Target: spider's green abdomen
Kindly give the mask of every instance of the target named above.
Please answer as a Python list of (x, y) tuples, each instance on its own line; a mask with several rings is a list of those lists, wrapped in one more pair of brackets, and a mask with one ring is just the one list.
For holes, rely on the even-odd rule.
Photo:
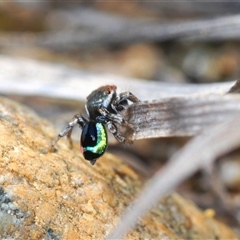
[(102, 154), (103, 155), (106, 150), (108, 142), (107, 139), (107, 133), (105, 127), (102, 123), (96, 122), (89, 122), (88, 124), (84, 125), (83, 130), (82, 128), (81, 141), (82, 151), (85, 159), (89, 160), (93, 165), (98, 157), (99, 158)]

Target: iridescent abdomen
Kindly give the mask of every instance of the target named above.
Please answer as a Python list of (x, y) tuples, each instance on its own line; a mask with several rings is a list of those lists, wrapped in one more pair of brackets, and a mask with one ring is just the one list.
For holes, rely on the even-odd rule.
[(82, 152), (84, 156), (84, 158), (88, 160), (93, 164), (94, 164), (96, 159), (103, 155), (106, 150), (108, 141), (107, 140), (107, 133), (105, 127), (102, 123), (96, 122), (89, 122), (83, 126), (81, 137), (81, 142)]

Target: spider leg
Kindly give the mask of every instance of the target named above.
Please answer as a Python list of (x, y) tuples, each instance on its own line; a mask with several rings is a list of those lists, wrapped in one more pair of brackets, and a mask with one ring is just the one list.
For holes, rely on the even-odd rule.
[(111, 106), (116, 112), (118, 111), (122, 111), (122, 110), (127, 108), (128, 107), (128, 103), (127, 100), (128, 100), (134, 103), (138, 102), (140, 100), (137, 97), (130, 92), (122, 92), (124, 93), (120, 93), (115, 99), (112, 103)]
[(117, 140), (118, 141), (122, 143), (124, 143), (126, 140), (126, 138), (119, 133), (117, 128), (115, 124), (110, 121), (109, 120), (106, 124), (106, 125), (108, 129), (113, 135)]
[(58, 135), (53, 141), (46, 151), (46, 153), (52, 150), (56, 144), (62, 137), (67, 136), (70, 146), (71, 149), (72, 147), (72, 143), (71, 134), (74, 126), (77, 124), (82, 128), (85, 122), (85, 120), (78, 114), (76, 114), (73, 118), (68, 124)]
[(107, 119), (114, 122), (115, 123), (132, 128), (133, 128), (133, 125), (128, 123), (120, 114), (114, 114), (109, 112), (105, 107), (101, 106), (99, 109), (100, 114), (103, 116)]
[(122, 92), (124, 93), (120, 93), (117, 98), (118, 99), (119, 97), (119, 102), (121, 102), (123, 100), (128, 100), (134, 103), (139, 101), (139, 99), (134, 95), (130, 92)]

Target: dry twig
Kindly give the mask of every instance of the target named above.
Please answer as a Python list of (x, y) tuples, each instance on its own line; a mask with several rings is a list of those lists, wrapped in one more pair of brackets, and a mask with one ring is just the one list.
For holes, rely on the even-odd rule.
[(189, 96), (174, 98), (166, 98), (162, 100), (150, 102), (142, 102), (132, 105), (128, 111), (128, 119), (135, 127), (135, 133), (129, 137), (134, 140), (147, 138), (181, 136), (193, 136), (205, 129), (213, 126), (239, 114), (240, 110), (240, 96), (237, 94), (230, 94), (222, 96), (220, 95), (196, 96)]

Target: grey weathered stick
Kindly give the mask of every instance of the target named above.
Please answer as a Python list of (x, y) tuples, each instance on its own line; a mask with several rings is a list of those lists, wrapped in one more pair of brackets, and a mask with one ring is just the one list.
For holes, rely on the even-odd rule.
[(111, 235), (106, 239), (121, 239), (127, 232), (129, 230), (136, 225), (139, 220), (157, 203), (159, 199), (171, 191), (184, 180), (198, 170), (212, 163), (218, 157), (240, 146), (240, 134), (239, 130), (240, 114), (231, 119), (227, 118), (222, 124), (218, 124), (214, 127), (206, 129), (206, 131), (194, 138), (188, 143), (171, 158), (169, 163), (163, 168), (159, 170), (151, 180), (151, 181), (141, 193), (139, 197), (129, 206), (123, 215), (119, 224)]
[(108, 74), (99, 74), (88, 72), (58, 64), (46, 63), (39, 61), (20, 58), (13, 58), (0, 55), (0, 77), (1, 81), (0, 94), (14, 94), (28, 96), (39, 96), (73, 100), (84, 101), (89, 93), (102, 85), (109, 84), (113, 84), (117, 85), (119, 91), (125, 91), (129, 90), (141, 100), (154, 100), (172, 97), (177, 97), (189, 95), (225, 94), (235, 83), (235, 81), (222, 83), (202, 84), (180, 84), (160, 83), (160, 82), (121, 77)]
[(133, 140), (158, 137), (183, 136), (193, 136), (208, 127), (213, 127), (213, 126), (237, 115), (240, 111), (240, 94), (229, 94), (222, 96), (218, 95), (198, 96), (190, 96), (175, 98), (164, 98), (166, 99), (150, 102), (140, 102), (131, 106), (128, 110), (128, 116), (129, 122), (135, 126), (135, 132), (133, 136), (130, 136)]

